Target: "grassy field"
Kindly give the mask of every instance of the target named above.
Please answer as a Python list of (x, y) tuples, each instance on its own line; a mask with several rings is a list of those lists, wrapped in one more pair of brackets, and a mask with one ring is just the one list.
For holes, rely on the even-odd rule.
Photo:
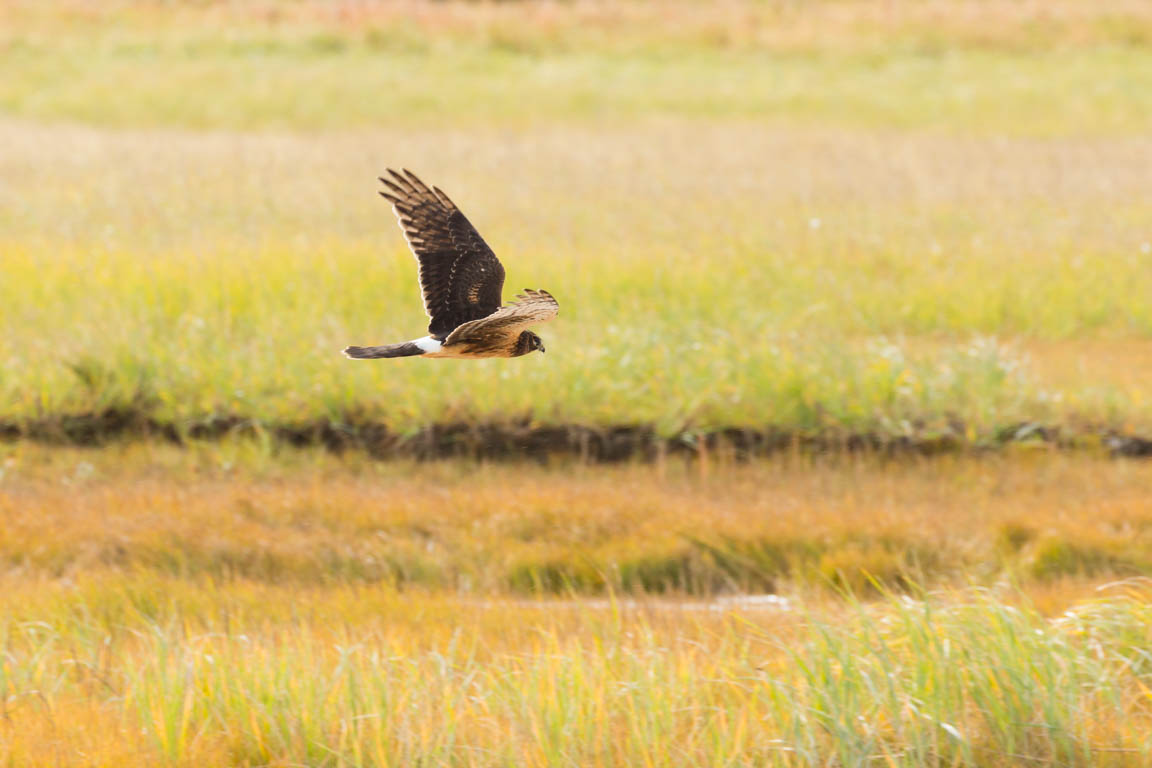
[[(407, 433), (432, 423), (526, 419), (545, 424), (652, 424), (664, 435), (728, 426), (777, 428), (789, 432), (940, 436), (985, 442), (1010, 425), (1033, 421), (1081, 430), (1152, 431), (1152, 403), (1143, 384), (1152, 368), (1152, 208), (1148, 198), (1152, 15), (1142, 6), (981, 4), (862, 4), (673, 6), (683, 29), (675, 34), (656, 5), (466, 6), (293, 4), (275, 12), (255, 3), (182, 7), (147, 4), (6, 4), (0, 91), (0, 242), (5, 278), (0, 285), (0, 420), (18, 434), (66, 415), (131, 410), (182, 432), (213, 419), (340, 424), (373, 422)], [(343, 345), (409, 338), (423, 329), (412, 259), (374, 186), (383, 167), (411, 167), (450, 191), (507, 263), (510, 289), (546, 286), (561, 299), (562, 319), (543, 331), (552, 352), (507, 365), (351, 364), (337, 353)]]
[(18, 446), (5, 451), (0, 486), (0, 583), (0, 758), (8, 765), (384, 766), (389, 765), (980, 765), (1145, 765), (1151, 756), (1148, 581), (1149, 474), (1142, 465), (1052, 454), (900, 462), (794, 459), (756, 467), (526, 468), (443, 464), (421, 468), (294, 452), (270, 455), (247, 442), (193, 450), (141, 446), (85, 451)]
[(1152, 476), (1145, 465), (1027, 450), (1012, 458), (904, 460), (786, 458), (744, 466), (668, 461), (659, 465), (614, 467), (383, 463), (355, 455), (329, 459), (311, 452), (268, 452), (251, 441), (187, 449), (150, 445), (79, 451), (19, 444), (5, 452), (0, 563), (46, 579), (102, 568), (196, 580), (237, 579), (310, 586), (341, 582), (479, 594), (713, 594), (850, 590), (868, 595), (881, 588), (989, 586), (1004, 580), (1031, 589), (1057, 589), (1064, 581), (1152, 575)]
[[(175, 3), (0, 0), (0, 766), (479, 766), (1145, 766), (1151, 762), (1152, 476), (1146, 463), (1107, 457), (1115, 436), (1152, 435), (1152, 7), (1143, 2), (940, 0), (430, 3), (407, 0)], [(541, 333), (550, 352), (510, 361), (345, 361), (342, 346), (407, 339), (424, 331), (413, 262), (374, 179), (400, 165), (447, 189), (506, 263), (509, 289), (550, 288), (563, 310)], [(742, 460), (736, 438), (756, 434), (781, 450), (769, 460)], [(447, 462), (380, 461), (397, 444), (410, 456), (470, 455)], [(590, 460), (639, 454), (650, 461), (607, 466)], [(835, 446), (918, 447), (916, 451), (834, 451)]]
[(346, 588), (303, 593), (247, 584), (189, 587), (166, 580), (123, 584), (106, 578), (67, 589), (7, 588), (3, 600), (13, 618), (3, 628), (6, 705), (0, 754), (8, 765), (458, 766), (635, 765), (1021, 765), (1142, 766), (1149, 760), (1148, 595), (1117, 588), (1054, 619), (979, 592), (842, 607), (827, 611), (796, 604), (786, 611), (740, 607), (526, 605), (495, 600), (483, 603)]
[(247, 584), (189, 587), (166, 580), (122, 583), (104, 578), (67, 589), (7, 588), (3, 600), (12, 618), (3, 628), (5, 711), (0, 753), (9, 765), (460, 766), (644, 765), (1021, 765), (1142, 766), (1150, 759), (1147, 592), (1115, 589), (1052, 619), (980, 592), (825, 609), (796, 605), (785, 611), (752, 607), (588, 606), (465, 601), (346, 588), (304, 592)]

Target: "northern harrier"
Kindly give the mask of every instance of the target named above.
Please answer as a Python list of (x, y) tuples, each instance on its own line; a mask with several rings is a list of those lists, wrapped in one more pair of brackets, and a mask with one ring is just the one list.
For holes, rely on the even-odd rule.
[(413, 356), (459, 358), (516, 357), (545, 349), (541, 338), (526, 328), (533, 324), (550, 320), (558, 316), (558, 303), (547, 291), (526, 289), (517, 302), (500, 306), (505, 273), (501, 263), (464, 215), (440, 189), (426, 185), (410, 171), (399, 172), (389, 169), (390, 176), (379, 179), (387, 188), (379, 193), (391, 203), (408, 243), (419, 263), (419, 278), (425, 309), (431, 320), (428, 336), (403, 343), (369, 347), (349, 346), (343, 352), (353, 359), (391, 358)]

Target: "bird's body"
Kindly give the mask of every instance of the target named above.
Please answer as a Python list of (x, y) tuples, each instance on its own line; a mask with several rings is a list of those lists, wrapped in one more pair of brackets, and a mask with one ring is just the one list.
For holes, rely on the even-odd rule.
[(538, 349), (543, 350), (539, 337), (529, 331), (525, 331), (514, 337), (503, 334), (478, 334), (466, 339), (459, 339), (449, 344), (428, 335), (405, 343), (370, 347), (347, 347), (344, 354), (354, 359), (364, 359), (418, 356), (433, 358), (473, 358), (518, 357)]
[(425, 308), (430, 320), (428, 336), (397, 344), (369, 347), (350, 346), (343, 351), (349, 358), (362, 359), (406, 357), (469, 358), (516, 357), (545, 349), (540, 337), (526, 328), (530, 325), (552, 319), (558, 315), (558, 303), (547, 291), (527, 290), (517, 297), (519, 301), (500, 306), (505, 271), (499, 260), (452, 201), (439, 188), (429, 188), (409, 171), (389, 171), (390, 177), (380, 179), (387, 189), (379, 193), (391, 202), (407, 240), (419, 263), (419, 277)]

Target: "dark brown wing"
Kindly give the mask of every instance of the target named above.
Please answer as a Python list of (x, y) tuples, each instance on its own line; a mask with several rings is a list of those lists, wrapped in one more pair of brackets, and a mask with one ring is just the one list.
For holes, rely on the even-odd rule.
[(476, 230), (450, 199), (438, 188), (430, 188), (408, 170), (400, 172), (388, 169), (389, 176), (379, 179), (388, 188), (379, 194), (391, 202), (405, 236), (419, 263), (419, 277), (426, 311), (430, 318), (429, 333), (441, 340), (461, 324), (490, 315), (500, 307), (505, 272), (498, 259)]

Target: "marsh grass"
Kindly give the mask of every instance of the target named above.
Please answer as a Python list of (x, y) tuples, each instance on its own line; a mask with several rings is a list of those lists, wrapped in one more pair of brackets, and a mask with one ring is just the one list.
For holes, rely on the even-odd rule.
[(872, 595), (882, 590), (1008, 582), (1043, 589), (1070, 580), (1151, 576), (1148, 474), (1140, 464), (1021, 451), (1011, 459), (973, 458), (808, 460), (801, 455), (733, 466), (666, 461), (663, 465), (608, 468), (561, 463), (551, 468), (453, 463), (438, 466), (278, 450), (248, 440), (190, 449), (151, 445), (87, 451), (18, 448), (8, 453), (0, 480), (0, 564), (38, 578), (63, 578), (92, 569), (198, 580), (240, 580), (305, 588), (342, 583), (459, 591), (470, 594), (695, 595), (806, 590)]
[(309, 2), (271, 9), (260, 3), (212, 3), (196, 6), (127, 2), (105, 4), (9, 2), (1, 10), (7, 32), (0, 34), (0, 62), (20, 75), (0, 82), (0, 104), (8, 113), (38, 120), (71, 120), (121, 126), (313, 129), (403, 125), (426, 128), (450, 121), (511, 127), (662, 115), (709, 119), (752, 118), (864, 127), (931, 128), (1047, 135), (1085, 132), (1137, 133), (1147, 128), (1149, 67), (1146, 51), (1152, 36), (1152, 16), (1142, 2), (950, 2), (933, 3), (868, 1), (849, 3), (733, 2), (709, 3), (594, 2), (513, 4), (374, 2), (351, 5)]
[(1139, 589), (1103, 595), (1049, 619), (1006, 595), (959, 593), (865, 604), (797, 605), (780, 613), (730, 607), (700, 612), (653, 604), (602, 608), (489, 602), (482, 605), (433, 595), (399, 595), (389, 590), (332, 588), (312, 593), (239, 583), (227, 586), (135, 578), (129, 583), (81, 578), (72, 586), (5, 589), (8, 619), (0, 631), (5, 663), (4, 759), (11, 765), (95, 765), (116, 758), (121, 765), (524, 765), (853, 765), (880, 760), (892, 765), (1019, 765), (1022, 760), (1065, 765), (1142, 765), (1148, 760), (1148, 606)]
[[(1147, 551), (1149, 476), (1142, 465), (1060, 454), (906, 462), (800, 456), (765, 464), (616, 467), (384, 463), (238, 440), (181, 448), (133, 444), (96, 451), (9, 445), (0, 462), (0, 759), (11, 766), (384, 765), (856, 765), (877, 761), (900, 766), (1143, 765), (1150, 758), (1147, 584), (1137, 578), (1150, 564), (1121, 559)], [(512, 575), (543, 562), (601, 579), (518, 582)], [(777, 590), (772, 601), (728, 595), (749, 588)]]
[[(1051, 437), (1152, 431), (1152, 223), (1148, 200), (1151, 13), (1146, 2), (901, 1), (664, 3), (112, 2), (0, 2), (0, 434), (95, 444), (130, 435), (99, 450), (0, 441), (0, 763), (10, 766), (1020, 766), (1143, 766), (1152, 762), (1148, 591), (1152, 529), (1146, 465), (1054, 451)], [(343, 345), (408, 338), (423, 328), (411, 260), (372, 180), (387, 166), (410, 166), (451, 193), (507, 263), (510, 288), (549, 287), (562, 302), (545, 357), (471, 365), (356, 365), (338, 357)], [(580, 461), (416, 463), (287, 447), (293, 429), (382, 429), (405, 438), (442, 424), (644, 429), (694, 448), (694, 462), (660, 451), (650, 466), (592, 467)], [(773, 462), (741, 462), (708, 449), (707, 435), (735, 425), (805, 438), (859, 435), (1005, 448), (994, 456), (781, 453)]]
[[(1152, 333), (1147, 120), (1149, 15), (1143, 4), (790, 3), (360, 4), (296, 4), (5, 3), (0, 38), (0, 144), (0, 422), (8, 435), (103, 414), (127, 414), (181, 437), (222, 420), (267, 429), (291, 423), (374, 424), (408, 435), (432, 424), (522, 421), (553, 425), (645, 425), (668, 437), (731, 426), (778, 429), (791, 434), (864, 434), (987, 443), (1015, 424), (1061, 425), (1067, 432), (1152, 430), (1139, 350)], [(411, 259), (372, 181), (386, 166), (410, 166), (451, 192), (509, 267), (509, 289), (548, 287), (562, 300), (562, 319), (544, 330), (552, 354), (507, 363), (355, 365), (338, 356), (343, 345), (406, 338), (422, 330)]]
[[(899, 139), (728, 126), (659, 125), (661, 144), (646, 143), (645, 130), (555, 130), (519, 139), (452, 131), (309, 137), (117, 133), (10, 123), (4, 126), (6, 185), (0, 419), (13, 423), (116, 408), (139, 411), (180, 431), (220, 416), (265, 423), (377, 421), (403, 433), (434, 422), (528, 419), (537, 423), (652, 424), (663, 434), (728, 426), (771, 426), (802, 433), (833, 431), (956, 436), (985, 442), (1007, 425), (1031, 422), (1147, 428), (1149, 402), (1137, 371), (1152, 323), (1142, 165), (1149, 163), (1146, 142)], [(409, 337), (423, 328), (411, 261), (389, 213), (373, 193), (373, 174), (399, 157), (450, 189), (509, 265), (509, 288), (550, 286), (562, 300), (562, 318), (543, 330), (552, 353), (500, 365), (354, 364), (338, 355), (343, 345)], [(1115, 353), (1127, 341), (1136, 355)]]

